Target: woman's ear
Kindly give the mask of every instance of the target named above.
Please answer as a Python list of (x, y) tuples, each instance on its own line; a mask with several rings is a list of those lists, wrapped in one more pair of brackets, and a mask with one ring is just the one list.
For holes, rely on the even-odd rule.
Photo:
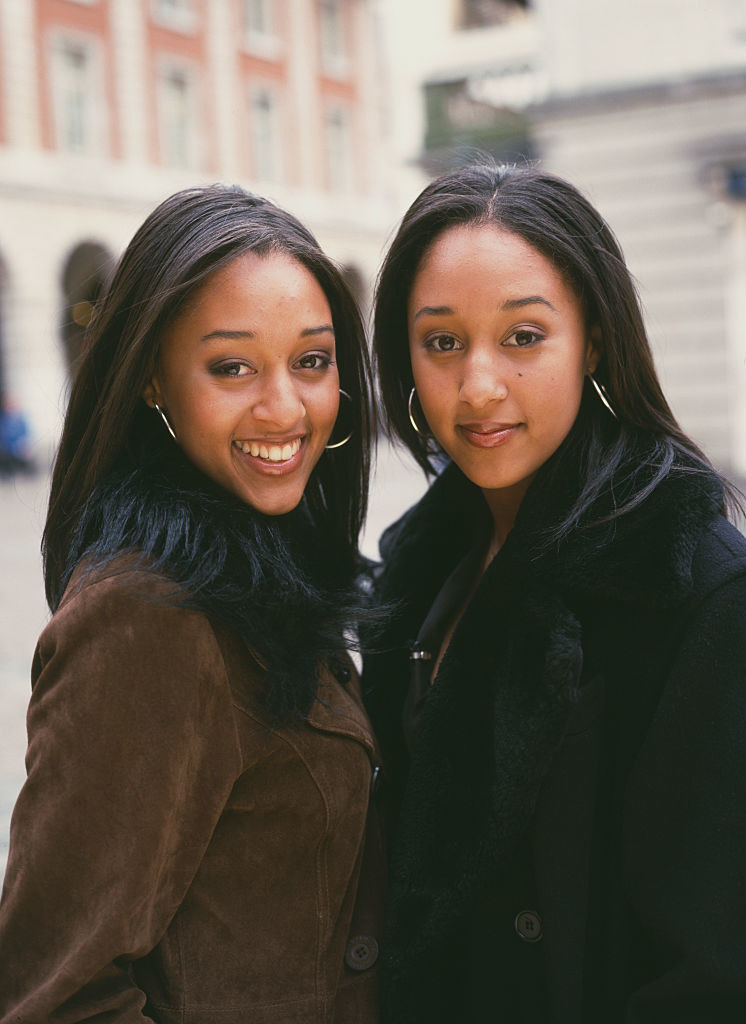
[(157, 377), (154, 373), (154, 375), (145, 387), (142, 393), (143, 400), (150, 406), (154, 407), (156, 403), (162, 407), (163, 403)]
[(591, 373), (595, 372), (602, 355), (602, 337), (600, 327), (597, 325), (592, 326), (588, 336), (586, 347), (586, 372)]

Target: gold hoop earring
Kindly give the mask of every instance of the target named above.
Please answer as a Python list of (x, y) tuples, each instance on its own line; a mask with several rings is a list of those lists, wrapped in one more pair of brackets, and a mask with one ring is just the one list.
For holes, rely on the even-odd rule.
[[(352, 437), (353, 431), (349, 431), (351, 432), (341, 441), (325, 445), (325, 450), (331, 450), (339, 448), (345, 445), (350, 439)], [(339, 394), (348, 399), (352, 405), (351, 396), (341, 388), (339, 388)]]
[(615, 419), (619, 420), (617, 415), (611, 404), (604, 386), (595, 380), (593, 373), (589, 371), (588, 373), (588, 377), (602, 403)]
[(428, 439), (432, 437), (432, 435), (421, 430), (414, 419), (413, 408), (413, 400), (416, 392), (414, 385), (410, 392), (407, 405), (408, 409), (408, 414), (410, 422), (413, 428), (418, 435), (423, 438)]
[(153, 405), (154, 409), (158, 412), (162, 419), (169, 433), (174, 441), (178, 441), (176, 435), (165, 413), (157, 403), (153, 400)]

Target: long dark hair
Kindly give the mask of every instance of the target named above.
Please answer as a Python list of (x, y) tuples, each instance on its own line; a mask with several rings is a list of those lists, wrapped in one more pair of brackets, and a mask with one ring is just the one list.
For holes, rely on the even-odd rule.
[(322, 251), (314, 237), (296, 218), (267, 200), (235, 186), (214, 185), (183, 190), (161, 203), (146, 219), (126, 249), (89, 325), (79, 366), (72, 387), (61, 440), (54, 467), (43, 545), (46, 592), (51, 609), (55, 610), (71, 572), (70, 557), (83, 513), (96, 488), (133, 447), (159, 449), (163, 443), (164, 426), (141, 397), (158, 360), (160, 339), (191, 294), (213, 273), (243, 253), (284, 252), (307, 268), (321, 285), (330, 307), (335, 332), (340, 385), (351, 398), (340, 406), (340, 420), (344, 433), (352, 433), (348, 444), (322, 456), (309, 481), (304, 500), (314, 526), (334, 549), (337, 563), (350, 577), (356, 567), (358, 534), (366, 511), (372, 418), (369, 360), (361, 317), (337, 267)]
[[(571, 466), (580, 487), (576, 502), (554, 529), (552, 540), (558, 540), (581, 521), (597, 497), (621, 468), (631, 469), (630, 458), (644, 447), (650, 472), (613, 515), (621, 515), (637, 506), (671, 471), (715, 473), (704, 454), (680, 428), (664, 396), (657, 376), (635, 287), (613, 232), (587, 199), (570, 183), (537, 168), (500, 165), (485, 161), (445, 174), (428, 185), (407, 211), (389, 249), (379, 275), (375, 305), (373, 346), (388, 430), (402, 441), (428, 475), (436, 471), (438, 446), (415, 431), (409, 419), (407, 403), (413, 380), (408, 341), (407, 304), (413, 281), (429, 249), (442, 233), (455, 225), (495, 225), (523, 238), (560, 271), (582, 304), (587, 328), (599, 330), (601, 359), (593, 376), (605, 388), (618, 419), (613, 419), (587, 381), (576, 422), (547, 469), (561, 478)], [(736, 491), (723, 481), (728, 496), (737, 505)]]

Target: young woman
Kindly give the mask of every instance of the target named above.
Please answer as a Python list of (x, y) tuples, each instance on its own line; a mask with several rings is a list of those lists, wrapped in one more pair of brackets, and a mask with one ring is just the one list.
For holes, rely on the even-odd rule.
[(302, 1024), (376, 1020), (376, 916), (381, 899), (382, 858), (371, 783), (379, 759), (344, 640), (354, 622), (357, 537), (367, 493), (370, 394), (366, 350), (359, 316), (338, 272), (306, 229), (287, 213), (239, 188), (214, 186), (181, 192), (160, 205), (134, 236), (93, 319), (72, 393), (54, 473), (44, 543), (47, 594), (54, 614), (36, 649), (29, 721), (28, 778), (15, 809), (0, 920), (0, 1020), (8, 1023), (82, 1020)]
[(746, 836), (746, 542), (723, 515), (725, 484), (677, 424), (659, 387), (633, 285), (610, 229), (573, 186), (540, 171), (484, 165), (449, 173), (427, 187), (408, 211), (381, 268), (375, 322), (375, 349), (389, 426), (427, 473), (448, 462), (423, 499), (384, 535), (378, 594), (398, 610), (366, 669), (365, 688), (397, 799), (389, 916), (384, 945), (385, 1022), (530, 1022), (628, 1024), (746, 1020), (746, 896), (741, 882)]

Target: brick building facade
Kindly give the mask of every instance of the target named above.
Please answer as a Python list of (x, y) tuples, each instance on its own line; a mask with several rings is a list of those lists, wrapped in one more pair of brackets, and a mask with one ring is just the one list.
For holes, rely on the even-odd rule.
[(0, 390), (27, 414), (41, 455), (46, 456), (56, 441), (69, 378), (91, 306), (110, 267), (141, 220), (156, 203), (181, 187), (211, 181), (237, 182), (277, 201), (302, 218), (346, 271), (365, 305), (380, 257), (382, 242), (396, 216), (387, 182), (386, 137), (376, 10), (371, 0), (0, 0)]

